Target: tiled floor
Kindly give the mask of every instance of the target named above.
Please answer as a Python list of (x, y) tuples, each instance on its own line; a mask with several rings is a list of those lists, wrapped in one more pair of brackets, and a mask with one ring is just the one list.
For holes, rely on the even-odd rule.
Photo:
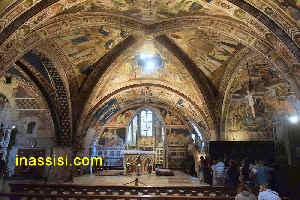
[[(147, 175), (143, 175), (139, 176), (139, 180), (141, 187), (144, 183), (147, 186), (203, 186), (207, 184), (200, 184), (199, 179), (195, 177), (190, 176), (184, 173), (179, 171), (175, 171), (175, 176), (156, 176), (155, 174)], [(136, 176), (104, 176), (86, 175), (82, 175), (84, 176), (76, 177), (74, 179), (74, 184), (93, 185), (123, 185), (127, 183), (135, 180)], [(128, 185), (134, 185), (134, 183), (130, 184)]]

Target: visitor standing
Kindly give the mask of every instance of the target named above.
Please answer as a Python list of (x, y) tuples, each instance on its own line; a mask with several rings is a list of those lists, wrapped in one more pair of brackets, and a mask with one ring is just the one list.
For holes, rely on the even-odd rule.
[(198, 169), (199, 171), (199, 179), (200, 183), (204, 183), (205, 182), (204, 179), (204, 174), (205, 160), (203, 156), (202, 157), (201, 155)]
[(229, 167), (227, 171), (226, 178), (226, 184), (227, 186), (236, 188), (238, 186), (239, 182), (239, 178), (240, 174), (239, 171), (237, 164), (236, 165), (235, 161), (231, 160), (229, 162)]
[(281, 200), (281, 199), (278, 193), (274, 191), (272, 191), (269, 187), (267, 183), (265, 184), (260, 185), (259, 190), (258, 200)]
[(249, 166), (250, 164), (248, 159), (244, 159), (241, 164), (240, 172), (240, 176), (239, 178), (240, 182), (244, 183), (248, 183), (249, 181), (249, 175), (250, 171)]
[(213, 160), (211, 164), (210, 171), (211, 182), (210, 180), (211, 185), (215, 186), (216, 184), (217, 186), (216, 175), (216, 165), (217, 161), (215, 160)]
[(216, 185), (223, 185), (224, 183), (224, 175), (225, 165), (223, 161), (221, 160), (223, 159), (218, 159), (218, 161), (214, 168), (214, 172), (215, 182)]
[(258, 164), (258, 166), (252, 169), (251, 173), (255, 176), (255, 181), (256, 185), (266, 185), (270, 180), (270, 174), (273, 169), (274, 168), (272, 168), (265, 166), (263, 161), (259, 161)]

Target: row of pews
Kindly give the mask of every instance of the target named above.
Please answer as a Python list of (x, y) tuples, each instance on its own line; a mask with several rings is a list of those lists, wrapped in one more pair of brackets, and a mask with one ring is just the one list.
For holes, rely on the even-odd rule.
[(157, 187), (125, 186), (108, 185), (102, 186), (93, 186), (69, 184), (26, 184), (12, 183), (10, 185), (11, 189), (11, 193), (0, 193), (0, 199), (17, 200), (85, 200), (89, 199), (94, 200), (107, 199), (128, 200), (153, 199), (157, 199), (161, 200), (166, 199), (191, 200), (189, 199), (212, 200), (233, 200), (236, 193), (234, 188), (205, 186), (200, 187), (184, 186), (176, 186), (168, 187), (161, 186)]
[(117, 195), (119, 196), (113, 195), (87, 195), (89, 196), (83, 195), (51, 195), (47, 194), (43, 195), (37, 194), (10, 194), (0, 193), (0, 198), (0, 199), (4, 200), (6, 200), (1, 198), (1, 197), (5, 198), (5, 197), (9, 200), (103, 200), (101, 199), (108, 200), (141, 200), (145, 199), (150, 200), (169, 200), (173, 199), (178, 200), (190, 200), (194, 199), (203, 200), (234, 200), (234, 197), (197, 197), (193, 196), (189, 197), (183, 196), (171, 196), (163, 195), (165, 196), (149, 195)]

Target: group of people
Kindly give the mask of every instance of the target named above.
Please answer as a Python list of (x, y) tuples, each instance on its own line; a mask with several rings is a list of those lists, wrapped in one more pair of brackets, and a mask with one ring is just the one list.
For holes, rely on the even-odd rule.
[(259, 191), (258, 200), (279, 200), (280, 198), (278, 193), (271, 190), (271, 186), (273, 175), (274, 169), (265, 165), (265, 162), (261, 160), (252, 162), (248, 159), (243, 159), (240, 165), (234, 160), (222, 160), (224, 159), (211, 160), (207, 157), (200, 156), (200, 162), (198, 168), (198, 175), (201, 183), (206, 183), (215, 186), (225, 186), (230, 187), (237, 188), (237, 193), (236, 200), (254, 200), (258, 198), (252, 192), (250, 188), (259, 187)]

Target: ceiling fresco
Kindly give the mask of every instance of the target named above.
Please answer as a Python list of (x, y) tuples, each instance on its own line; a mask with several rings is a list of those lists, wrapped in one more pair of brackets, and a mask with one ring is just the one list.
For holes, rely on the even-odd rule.
[(18, 0), (1, 0), (0, 5), (0, 15), (3, 11), (4, 12), (5, 9), (10, 5), (17, 1)]
[(127, 37), (128, 33), (122, 30), (119, 30), (106, 27), (91, 27), (87, 29), (82, 28), (71, 32), (60, 35), (55, 41), (62, 49), (69, 60), (72, 64), (76, 73), (80, 77), (81, 81), (91, 72), (91, 66), (112, 49), (116, 45), (121, 41)]
[[(152, 1), (144, 0), (102, 0), (104, 1), (96, 0), (61, 0), (51, 6), (39, 17), (41, 22), (46, 15), (52, 16), (65, 13), (73, 13), (83, 11), (98, 12), (96, 11), (115, 13), (124, 15), (144, 20), (156, 20), (174, 17), (186, 16), (207, 13), (214, 15), (232, 15), (233, 11), (237, 9), (237, 7), (225, 0), (150, 0)], [(294, 25), (298, 23), (299, 27), (299, 0), (270, 0), (266, 1), (260, 0), (246, 0), (246, 1), (267, 14), (268, 16), (272, 18), (285, 28), (289, 29)], [(5, 21), (5, 27), (9, 24), (11, 20), (16, 19), (21, 14), (42, 0), (20, 0), (17, 4), (15, 0), (2, 0), (0, 3), (0, 15), (9, 5), (13, 5), (0, 17)], [(283, 18), (288, 17), (288, 20)]]
[(158, 50), (151, 40), (145, 42), (141, 47), (120, 59), (113, 65), (99, 82), (97, 95), (97, 99), (100, 99), (118, 89), (126, 86), (143, 83), (157, 83), (177, 90), (189, 97), (200, 106), (202, 106), (201, 94), (198, 93), (194, 83), (192, 77), (177, 59), (173, 57), (162, 49)]
[(224, 14), (225, 12), (213, 5), (211, 0), (166, 0), (168, 1), (154, 0), (151, 1), (147, 0), (106, 0), (102, 1), (96, 0), (88, 0), (84, 2), (68, 9), (66, 9), (61, 13), (72, 13), (81, 11), (90, 12), (108, 12), (132, 17), (140, 20), (147, 21), (153, 21), (176, 17), (201, 14), (211, 12), (211, 14)]
[[(255, 0), (233, 1), (235, 5), (226, 0), (56, 0), (52, 1), (34, 0), (0, 0), (0, 37), (0, 44), (0, 66), (4, 68), (19, 58), (34, 67), (38, 75), (43, 76), (51, 86), (52, 81), (47, 70), (43, 65), (42, 59), (33, 49), (39, 49), (35, 46), (49, 41), (59, 48), (53, 50), (53, 58), (65, 59), (70, 67), (60, 70), (72, 71), (72, 77), (66, 73), (69, 84), (73, 83), (72, 94), (70, 102), (75, 102), (73, 98), (78, 96), (82, 109), (73, 109), (73, 104), (67, 116), (85, 117), (95, 109), (95, 117), (101, 125), (108, 122), (112, 125), (127, 124), (133, 115), (134, 110), (127, 110), (116, 116), (114, 114), (134, 105), (160, 105), (170, 108), (195, 122), (199, 127), (214, 132), (220, 116), (218, 108), (206, 104), (211, 100), (210, 96), (200, 92), (202, 77), (192, 77), (187, 69), (192, 73), (197, 70), (183, 65), (184, 61), (174, 55), (165, 48), (163, 42), (158, 40), (150, 40), (163, 33), (188, 55), (186, 59), (190, 58), (218, 90), (221, 82), (231, 82), (226, 110), (227, 116), (225, 128), (227, 140), (270, 140), (272, 136), (272, 120), (282, 112), (295, 113), (295, 93), (291, 92), (291, 87), (273, 66), (265, 58), (257, 57), (249, 61), (249, 70), (244, 66), (236, 73), (232, 82), (224, 75), (229, 63), (234, 63), (240, 50), (246, 46), (259, 51), (271, 57), (273, 62), (280, 61), (280, 55), (289, 65), (295, 63), (298, 52), (295, 47), (300, 46), (300, 0)], [(16, 99), (10, 102), (16, 109), (43, 109), (48, 111), (47, 104), (40, 91), (16, 68), (10, 68), (9, 73), (13, 75), (13, 83), (8, 86), (0, 83), (8, 88), (4, 97)], [(128, 42), (128, 46), (132, 45), (116, 58), (100, 78), (101, 70), (95, 70), (94, 64), (116, 47), (130, 35), (134, 35), (133, 43)], [(183, 125), (171, 111), (161, 111), (161, 114), (168, 125)], [(254, 8), (245, 6), (247, 2), (261, 11), (256, 19), (248, 13)], [(270, 30), (265, 26), (274, 27), (275, 23), (282, 27), (275, 30)], [(27, 11), (28, 20), (21, 20), (20, 16)], [(133, 45), (145, 39), (145, 43), (137, 48)], [(63, 52), (61, 57), (54, 54), (56, 50)], [(218, 97), (223, 95), (216, 94), (216, 102), (223, 102)], [(84, 82), (92, 74), (91, 82)], [(47, 51), (50, 47), (42, 47)], [(33, 8), (38, 3), (42, 4)]]
[(242, 66), (237, 73), (231, 86), (230, 104), (228, 108), (226, 124), (226, 140), (272, 140), (273, 122), (284, 112), (288, 112), (288, 114), (292, 114), (296, 112), (296, 104), (294, 104), (296, 97), (290, 86), (270, 64), (263, 58), (256, 57), (250, 61), (248, 66)]
[(194, 29), (192, 30), (181, 31), (169, 34), (169, 37), (173, 39), (177, 45), (181, 47), (205, 74), (209, 78), (213, 80), (219, 78), (220, 73), (218, 72), (226, 67), (227, 61), (231, 59), (237, 51), (240, 44), (236, 41), (232, 39), (224, 37), (220, 39), (220, 35), (214, 32), (210, 32), (209, 30), (200, 30)]
[[(270, 8), (266, 8), (264, 11), (269, 14), (274, 15), (278, 14), (275, 12), (283, 13), (296, 23), (299, 28), (300, 26), (300, 1), (298, 0), (271, 0), (267, 1), (264, 1), (274, 8), (274, 10), (273, 10)], [(254, 3), (254, 5), (260, 5), (260, 1), (254, 0), (247, 0), (251, 3)], [(255, 3), (253, 2), (258, 1)]]

